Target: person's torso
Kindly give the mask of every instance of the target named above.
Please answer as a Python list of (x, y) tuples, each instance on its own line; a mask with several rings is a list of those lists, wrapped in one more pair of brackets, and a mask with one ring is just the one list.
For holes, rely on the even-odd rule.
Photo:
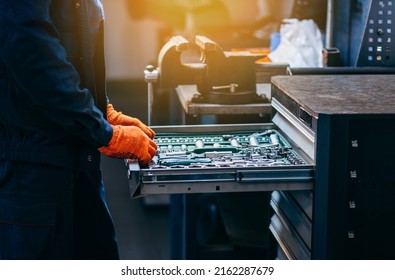
[[(98, 157), (96, 148), (78, 138), (71, 135), (52, 123), (39, 112), (35, 113), (31, 103), (25, 98), (24, 90), (7, 70), (7, 69), (0, 59), (0, 100), (6, 107), (0, 115), (0, 158), (9, 158), (19, 160), (28, 160), (45, 162), (68, 166), (76, 164), (72, 155), (81, 154), (81, 158), (88, 159), (90, 165)], [(104, 56), (102, 47), (97, 47), (102, 45), (103, 22), (104, 18), (103, 7), (100, 0), (52, 0), (49, 9), (49, 16), (55, 27), (61, 44), (67, 53), (67, 58), (81, 77), (80, 86), (88, 88), (94, 98), (96, 104), (101, 102), (102, 112), (105, 101), (104, 70)], [(13, 150), (12, 154), (5, 155), (4, 150)], [(95, 155), (92, 161), (92, 153)]]

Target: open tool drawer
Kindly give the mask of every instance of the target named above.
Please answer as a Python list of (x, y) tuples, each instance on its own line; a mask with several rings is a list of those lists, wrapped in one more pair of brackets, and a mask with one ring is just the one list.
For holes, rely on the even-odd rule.
[(152, 194), (176, 194), (226, 192), (268, 191), (277, 190), (303, 190), (312, 189), (314, 176), (314, 166), (310, 158), (283, 133), (273, 124), (249, 124), (247, 125), (229, 125), (165, 126), (153, 127), (157, 134), (155, 140), (158, 145), (158, 152), (148, 167), (140, 167), (138, 163), (133, 161), (127, 161), (130, 191), (132, 198)]

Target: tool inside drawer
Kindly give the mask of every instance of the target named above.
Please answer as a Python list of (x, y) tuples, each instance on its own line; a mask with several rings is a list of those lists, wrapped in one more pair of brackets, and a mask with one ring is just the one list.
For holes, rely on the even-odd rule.
[(262, 191), (292, 189), (311, 189), (314, 176), (314, 167), (306, 156), (305, 156), (287, 140), (285, 136), (273, 127), (263, 129), (227, 130), (218, 126), (217, 130), (194, 132), (195, 131), (159, 132), (154, 139), (158, 146), (158, 153), (147, 167), (141, 167), (135, 162), (128, 162), (128, 167), (131, 191), (133, 196), (149, 194), (181, 193), (229, 192), (246, 191)]

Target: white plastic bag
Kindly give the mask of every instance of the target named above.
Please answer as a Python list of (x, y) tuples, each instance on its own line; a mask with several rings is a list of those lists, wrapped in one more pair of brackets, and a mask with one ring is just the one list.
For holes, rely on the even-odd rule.
[(292, 67), (322, 67), (323, 65), (322, 53), (323, 45), (321, 32), (316, 24), (313, 20), (286, 19), (280, 29), (280, 33), (281, 39), (280, 43), (276, 49), (268, 55), (272, 62), (278, 62), (287, 63)]

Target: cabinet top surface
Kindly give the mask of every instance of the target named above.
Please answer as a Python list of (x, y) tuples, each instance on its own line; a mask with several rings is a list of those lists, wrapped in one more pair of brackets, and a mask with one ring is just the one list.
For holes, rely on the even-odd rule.
[(302, 75), (298, 76), (276, 76), (272, 78), (272, 91), (280, 92), (280, 94), (284, 94), (315, 115), (319, 113), (336, 114), (395, 114), (395, 75)]

